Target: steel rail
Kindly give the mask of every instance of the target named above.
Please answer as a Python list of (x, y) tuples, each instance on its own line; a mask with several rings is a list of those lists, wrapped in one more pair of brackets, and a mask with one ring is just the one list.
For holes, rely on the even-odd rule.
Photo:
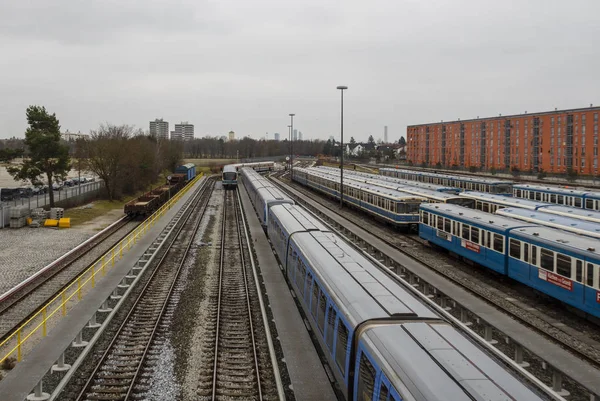
[[(234, 197), (234, 204), (238, 207), (234, 207), (235, 211), (236, 223), (240, 253), (242, 270), (244, 281), (246, 300), (248, 311), (249, 322), (251, 339), (254, 358), (254, 362), (256, 373), (256, 377), (258, 393), (258, 400), (262, 401), (263, 399), (260, 377), (258, 357), (253, 325), (251, 304), (249, 291), (249, 287), (246, 266), (246, 261), (244, 255), (244, 249), (240, 224), (240, 216), (239, 203), (236, 201), (237, 197)], [(257, 293), (259, 288), (257, 287)]]
[[(85, 399), (85, 395), (89, 392), (95, 378), (121, 334), (124, 328), (134, 313), (137, 306), (144, 297), (166, 258), (170, 249), (171, 249), (180, 235), (193, 213), (193, 209), (188, 211), (185, 219), (178, 229), (173, 239), (159, 261), (151, 276), (148, 280), (111, 341), (79, 394), (77, 400)], [(201, 208), (200, 216), (195, 225), (191, 239), (186, 248), (175, 273), (175, 277), (169, 288), (163, 304), (145, 346), (134, 375), (129, 384), (125, 398), (125, 400), (129, 399), (131, 392), (140, 372), (149, 348), (153, 340), (171, 295), (180, 272), (183, 266), (201, 222), (204, 214), (207, 208), (209, 197)], [(199, 202), (201, 197), (207, 191), (214, 186), (214, 180), (213, 183), (206, 186), (195, 196), (194, 202)]]

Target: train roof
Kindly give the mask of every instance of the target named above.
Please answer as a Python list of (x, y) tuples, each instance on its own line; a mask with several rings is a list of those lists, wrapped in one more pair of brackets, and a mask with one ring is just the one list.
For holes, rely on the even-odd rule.
[(194, 168), (195, 168), (195, 164), (191, 163), (187, 163), (182, 165), (181, 165), (176, 168), (176, 171), (181, 169), (184, 170), (188, 170)]
[(600, 211), (572, 207), (560, 205), (549, 204), (538, 210), (550, 213), (571, 216), (578, 219), (596, 222), (600, 222)]
[(335, 234), (315, 231), (293, 235), (292, 240), (315, 271), (322, 285), (326, 286), (338, 306), (354, 327), (365, 320), (395, 316), (438, 318), (436, 314), (418, 298), (402, 285), (394, 281), (375, 266), (366, 257), (359, 253)]
[(288, 235), (295, 232), (304, 231), (329, 231), (331, 230), (319, 220), (302, 207), (290, 204), (282, 204), (271, 207), (270, 210), (271, 214), (279, 221), (282, 228), (286, 233)]
[(545, 213), (539, 210), (535, 211), (519, 208), (504, 208), (496, 211), (496, 214), (508, 217), (513, 217), (519, 219), (523, 219), (530, 222), (579, 233), (585, 235), (591, 235), (596, 237), (600, 237), (600, 224), (570, 217), (555, 214)]
[(288, 196), (279, 189), (275, 187), (261, 187), (256, 190), (261, 194), (259, 195), (264, 201), (279, 200), (289, 200), (290, 204), (295, 202), (288, 197)]
[(541, 207), (553, 205), (549, 203), (507, 196), (497, 195), (488, 193), (473, 191), (466, 191), (458, 195), (461, 196), (466, 197), (477, 200), (482, 200), (497, 204), (502, 205), (531, 209), (535, 210), (536, 208)]
[(223, 172), (237, 172), (237, 170), (236, 166), (232, 164), (233, 165), (225, 165), (223, 168)]
[(540, 400), (541, 398), (518, 379), (496, 362), (479, 347), (450, 325), (438, 322), (406, 322), (401, 325), (375, 326), (366, 329), (363, 337), (374, 357), (390, 367), (384, 370), (392, 383), (402, 394), (411, 393), (410, 399), (421, 401), (459, 401), (482, 400), (492, 401), (517, 400)]
[(557, 187), (539, 185), (523, 184), (513, 185), (513, 188), (525, 190), (532, 190), (550, 193), (553, 193), (565, 195), (569, 195), (582, 196), (588, 194), (596, 194), (600, 197), (600, 193), (595, 193), (591, 191), (574, 189), (573, 188)]
[(426, 176), (436, 176), (442, 178), (447, 178), (457, 180), (489, 184), (513, 184), (513, 181), (506, 180), (485, 178), (481, 177), (463, 176), (456, 176), (448, 174), (427, 172), (428, 171), (419, 171), (406, 169), (386, 168), (380, 168), (380, 171), (396, 171)]
[(420, 209), (426, 211), (433, 213), (441, 213), (453, 218), (469, 221), (478, 225), (499, 230), (508, 230), (520, 227), (532, 225), (519, 220), (485, 212), (478, 210), (451, 204), (421, 204)]
[[(397, 190), (390, 189), (371, 184), (360, 182), (360, 183), (355, 180), (344, 180), (344, 185), (350, 187), (356, 188), (370, 193), (376, 195), (384, 196), (396, 200), (405, 200), (409, 199), (422, 200), (426, 200), (423, 198), (419, 199), (419, 197), (409, 193)], [(340, 177), (334, 175), (312, 170), (300, 168), (294, 170), (305, 172), (310, 175), (319, 177), (333, 182), (340, 183)]]
[(529, 241), (550, 244), (556, 247), (570, 250), (573, 252), (587, 255), (589, 257), (594, 257), (596, 260), (600, 260), (600, 244), (597, 239), (567, 232), (543, 226), (534, 226), (521, 228), (511, 231), (512, 236), (518, 236)]

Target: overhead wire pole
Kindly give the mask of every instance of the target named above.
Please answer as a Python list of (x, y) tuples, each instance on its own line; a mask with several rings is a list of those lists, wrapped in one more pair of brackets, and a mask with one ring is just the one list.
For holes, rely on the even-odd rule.
[(293, 181), (293, 139), (294, 141), (293, 134), (293, 119), (295, 115), (294, 113), (290, 113), (289, 115), (291, 118), (291, 142), (290, 162), (291, 168), (291, 178)]
[(291, 145), (292, 134), (291, 127), (293, 126), (289, 125), (288, 124), (289, 137), (289, 141), (288, 145), (289, 155), (290, 155), (288, 161), (290, 169), (291, 171), (291, 156), (292, 152)]
[(341, 91), (341, 137), (340, 146), (341, 154), (340, 183), (340, 208), (343, 208), (343, 203), (344, 189), (343, 185), (344, 157), (344, 152), (343, 129), (343, 96), (344, 90), (346, 90), (349, 88), (346, 86), (337, 86), (337, 89)]

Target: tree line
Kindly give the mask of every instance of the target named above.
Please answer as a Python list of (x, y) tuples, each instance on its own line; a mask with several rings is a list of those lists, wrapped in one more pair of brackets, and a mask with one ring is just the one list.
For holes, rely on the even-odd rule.
[[(34, 185), (46, 183), (50, 186), (55, 182), (65, 181), (70, 170), (74, 168), (96, 174), (105, 184), (106, 196), (110, 201), (146, 188), (157, 180), (164, 170), (173, 171), (177, 165), (181, 163), (182, 153), (182, 144), (174, 141), (158, 140), (127, 125), (102, 125), (96, 130), (92, 131), (89, 139), (81, 139), (67, 143), (61, 140), (59, 121), (55, 114), (51, 114), (42, 106), (29, 106), (26, 111), (28, 127), (25, 133), (24, 148), (24, 158), (22, 164), (8, 167), (7, 171), (17, 180), (27, 181)], [(54, 207), (54, 192), (49, 190), (50, 205)]]

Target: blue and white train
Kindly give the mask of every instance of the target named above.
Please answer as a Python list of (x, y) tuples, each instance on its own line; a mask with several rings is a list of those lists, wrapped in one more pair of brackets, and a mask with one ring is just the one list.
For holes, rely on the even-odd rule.
[(546, 213), (573, 218), (590, 222), (600, 223), (600, 212), (598, 211), (583, 209), (574, 207), (557, 205), (540, 201), (520, 198), (501, 196), (478, 192), (463, 192), (460, 196), (475, 200), (475, 208), (487, 212), (494, 213), (501, 208), (510, 207), (524, 208), (529, 210), (542, 211)]
[[(384, 401), (440, 401), (444, 400), (467, 401), (478, 399), (497, 401), (510, 399), (539, 401), (546, 398), (510, 372), (476, 342), (467, 337), (432, 310), (419, 295), (391, 278), (298, 205), (281, 204), (268, 206), (267, 232), (277, 256), (284, 268), (285, 277), (294, 292), (336, 381), (346, 400), (353, 401), (379, 400)], [(243, 187), (262, 185), (251, 182), (260, 179), (243, 170)], [(257, 210), (263, 203), (259, 192), (253, 203)]]
[(225, 189), (230, 188), (237, 188), (237, 181), (238, 171), (235, 165), (227, 165), (223, 167), (222, 176), (222, 184)]
[[(400, 227), (417, 226), (419, 217), (418, 212), (420, 203), (428, 201), (424, 197), (367, 184), (358, 184), (354, 182), (344, 180), (344, 202), (357, 208), (376, 218), (393, 224)], [(293, 179), (299, 183), (336, 199), (340, 199), (340, 178), (308, 169), (295, 167)]]
[(286, 195), (278, 188), (273, 185), (271, 181), (261, 175), (253, 169), (249, 167), (242, 168), (240, 176), (243, 177), (244, 184), (250, 198), (255, 207), (262, 225), (266, 228), (268, 224), (268, 220), (269, 216), (268, 211), (270, 207), (279, 204), (294, 204), (295, 202)]
[(386, 168), (379, 169), (381, 175), (394, 177), (414, 181), (430, 183), (434, 184), (459, 188), (468, 191), (477, 191), (508, 196), (512, 196), (513, 181), (464, 176), (458, 176), (421, 171), (404, 169)]
[(422, 204), (420, 210), (421, 220), (419, 234), (421, 238), (492, 270), (512, 278), (595, 317), (600, 317), (600, 244), (597, 239), (574, 234), (526, 222), (454, 205)]
[(549, 203), (562, 205), (591, 210), (600, 211), (600, 192), (559, 187), (553, 187), (538, 185), (523, 185), (513, 185), (513, 196), (515, 197), (541, 201)]
[(541, 211), (545, 209), (535, 211), (519, 208), (503, 208), (497, 210), (495, 214), (524, 221), (534, 224), (550, 227), (567, 231), (578, 234), (600, 239), (600, 224), (570, 217), (566, 217), (548, 213)]

